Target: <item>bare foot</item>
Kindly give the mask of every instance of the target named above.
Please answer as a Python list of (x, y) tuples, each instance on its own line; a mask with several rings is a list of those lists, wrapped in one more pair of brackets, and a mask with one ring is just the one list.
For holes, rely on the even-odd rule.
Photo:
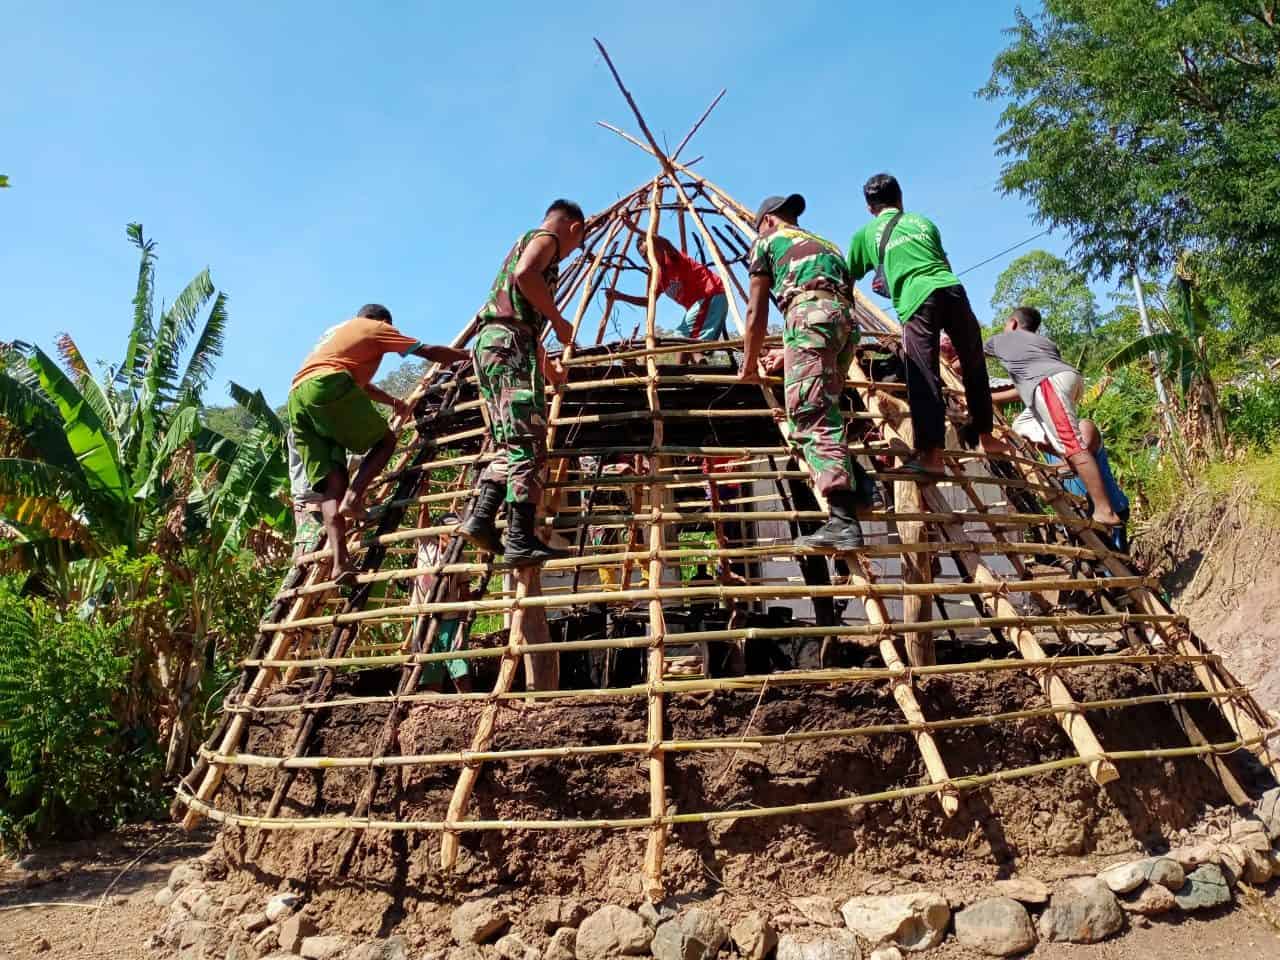
[(1122, 522), (1121, 518), (1112, 510), (1095, 510), (1092, 515), (1094, 522), (1110, 528), (1120, 525)]
[(996, 438), (993, 434), (986, 433), (980, 435), (979, 439), (982, 449), (989, 454), (1007, 454), (1010, 449), (1006, 443)]
[(367, 508), (358, 500), (353, 499), (348, 494), (343, 500), (338, 512), (351, 520), (362, 521), (366, 519), (368, 515)]

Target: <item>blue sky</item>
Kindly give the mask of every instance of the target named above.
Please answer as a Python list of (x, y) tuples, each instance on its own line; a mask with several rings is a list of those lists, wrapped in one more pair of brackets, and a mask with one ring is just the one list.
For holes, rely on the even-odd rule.
[[(859, 186), (871, 172), (892, 170), (904, 184), (908, 205), (935, 218), (958, 270), (1037, 232), (1026, 205), (995, 191), (1000, 162), (992, 147), (999, 106), (975, 99), (1013, 15), (1013, 0), (959, 4), (793, 3), (680, 4), (658, 17), (652, 5), (459, 3), (9, 4), (0, 38), (0, 167), (14, 187), (0, 194), (0, 339), (23, 338), (49, 347), (58, 332), (70, 331), (88, 358), (116, 361), (127, 330), (137, 257), (123, 236), (125, 223), (138, 220), (159, 244), (158, 290), (170, 298), (205, 264), (231, 300), (228, 345), (207, 401), (220, 403), (229, 378), (283, 402), (291, 376), (321, 331), (371, 299), (389, 305), (400, 327), (426, 340), (445, 341), (474, 313), (514, 235), (535, 223), (549, 198), (563, 194), (597, 210), (654, 174), (654, 161), (593, 123), (599, 119), (635, 126), (590, 38), (602, 38), (657, 135), (674, 145), (722, 86), (729, 92), (685, 155), (705, 154), (699, 169), (752, 208), (765, 194), (798, 190), (809, 198), (807, 225), (843, 245), (865, 217)], [(982, 321), (995, 279), (1012, 256), (963, 277)], [(1062, 251), (1062, 241), (1050, 235), (1025, 248)]]

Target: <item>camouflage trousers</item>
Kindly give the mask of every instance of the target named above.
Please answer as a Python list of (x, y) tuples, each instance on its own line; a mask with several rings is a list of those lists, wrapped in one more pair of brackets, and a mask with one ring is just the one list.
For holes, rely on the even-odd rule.
[(481, 328), (473, 348), (473, 359), (481, 397), (486, 406), (495, 456), (480, 477), (483, 482), (506, 484), (506, 500), (511, 503), (538, 502), (542, 499), (546, 458), (546, 413), (543, 378), (538, 359), (537, 342), (529, 331), (503, 324), (489, 323)]
[(831, 490), (853, 490), (851, 461), (848, 451), (840, 405), (847, 370), (860, 335), (850, 307), (827, 296), (811, 295), (799, 302), (793, 302), (786, 311), (783, 337), (785, 402), (790, 434), (789, 441), (794, 455), (808, 464), (815, 478), (815, 486), (825, 497)]

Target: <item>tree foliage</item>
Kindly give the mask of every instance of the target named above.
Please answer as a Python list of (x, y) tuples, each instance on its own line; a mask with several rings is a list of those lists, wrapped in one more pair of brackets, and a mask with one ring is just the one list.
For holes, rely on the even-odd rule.
[(1183, 252), (1191, 253), (1196, 273), (1206, 286), (1218, 287), (1253, 319), (1280, 324), (1280, 168), (1275, 145), (1280, 142), (1280, 34), (1273, 0), (1248, 5), (1215, 0), (1047, 0), (1040, 15), (1017, 12), (1009, 46), (997, 56), (982, 96), (1005, 102), (996, 146), (1008, 159), (1000, 181), (1004, 191), (1030, 199), (1040, 219), (1069, 232), (1074, 260), (1093, 276), (1110, 277), (1139, 268), (1151, 274), (1168, 273)]
[(1043, 250), (1034, 250), (1014, 260), (997, 278), (991, 301), (995, 322), (1001, 323), (1016, 306), (1035, 307), (1042, 315), (1046, 335), (1055, 340), (1065, 356), (1075, 358), (1101, 322), (1097, 300), (1084, 275), (1058, 256)]

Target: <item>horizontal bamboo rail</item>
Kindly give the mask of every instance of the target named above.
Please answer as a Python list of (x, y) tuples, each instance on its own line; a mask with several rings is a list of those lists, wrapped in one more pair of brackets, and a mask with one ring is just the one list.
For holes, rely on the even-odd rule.
[(1210, 753), (1224, 754), (1257, 746), (1275, 737), (1280, 728), (1271, 726), (1252, 738), (1211, 743), (1199, 746), (1129, 751), (1109, 751), (1097, 756), (1077, 756), (1004, 770), (829, 800), (782, 806), (732, 808), (725, 810), (669, 814), (660, 817), (610, 818), (570, 820), (470, 820), (448, 821), (356, 819), (339, 817), (265, 818), (222, 811), (194, 798), (186, 789), (179, 789), (179, 799), (193, 810), (216, 821), (237, 826), (273, 830), (313, 830), (322, 829), (412, 831), (416, 832), (605, 829), (647, 829), (655, 826), (821, 813), (951, 791), (959, 792), (1078, 767), (1096, 761), (1124, 762), (1195, 757)]
[(1024, 671), (1056, 675), (1064, 670), (1097, 666), (1199, 664), (1217, 664), (1221, 658), (1212, 654), (1190, 655), (1154, 654), (1132, 655), (1109, 654), (1101, 656), (1058, 657), (1043, 661), (1015, 660), (909, 667), (904, 671), (869, 668), (856, 668), (790, 671), (786, 673), (713, 679), (664, 680), (642, 685), (588, 689), (545, 690), (517, 692), (427, 693), (359, 696), (322, 701), (226, 708), (232, 712), (271, 714), (301, 712), (390, 703), (442, 702), (459, 703), (471, 702), (490, 703), (503, 700), (586, 701), (601, 699), (645, 698), (654, 690), (674, 694), (687, 694), (729, 691), (757, 691), (765, 687), (801, 686), (895, 680), (910, 675), (921, 676)]
[[(758, 750), (768, 746), (831, 739), (848, 739), (883, 735), (928, 733), (1093, 711), (1113, 710), (1168, 703), (1236, 698), (1249, 695), (1246, 687), (1220, 691), (1181, 691), (1096, 701), (1081, 701), (1071, 706), (1058, 705), (978, 716), (818, 730), (795, 731), (778, 734), (747, 735), (739, 738), (712, 738), (693, 740), (663, 740), (656, 745), (661, 751), (684, 752), (727, 750)], [(396, 756), (302, 757), (274, 757), (248, 753), (222, 754), (203, 748), (200, 755), (210, 763), (225, 766), (306, 769), (330, 769), (440, 765), (465, 765), (471, 763), (542, 758), (547, 759), (624, 754), (649, 754), (653, 748), (646, 742), (533, 748), (490, 751), (460, 751)]]
[[(673, 549), (659, 551), (663, 560), (691, 561), (703, 558), (712, 559), (790, 558), (795, 555), (791, 543), (754, 547)], [(979, 553), (995, 555), (1049, 555), (1063, 558), (1098, 560), (1108, 555), (1092, 548), (1062, 544), (978, 542), (970, 546)], [(568, 571), (614, 565), (624, 561), (646, 559), (648, 552), (628, 551), (620, 544), (586, 548), (592, 553), (550, 561), (543, 566), (548, 571)], [(489, 564), (477, 562), (461, 562), (427, 567), (414, 566), (359, 575), (356, 583), (372, 583), (410, 580), (423, 575), (481, 573), (490, 568)], [(945, 554), (954, 549), (951, 545), (937, 542), (921, 542), (909, 544), (870, 543), (858, 552), (872, 559), (891, 559), (905, 553), (920, 554)], [(285, 598), (313, 593), (329, 593), (336, 586), (332, 580), (281, 592), (280, 596)], [(491, 568), (498, 572), (509, 568), (504, 563), (494, 563)]]
[[(878, 624), (786, 627), (761, 627), (668, 633), (665, 638), (668, 643), (679, 645), (733, 641), (819, 639), (826, 637), (863, 637), (874, 638), (930, 630), (992, 630), (1012, 627), (1103, 626), (1110, 625), (1120, 627), (1130, 624), (1185, 623), (1185, 617), (1176, 614), (1162, 615), (1119, 613), (1082, 615), (957, 618)], [(267, 659), (245, 659), (240, 664), (246, 667), (271, 666), (321, 667), (325, 666), (376, 667), (418, 663), (442, 662), (455, 659), (486, 659), (503, 656), (506, 648), (472, 648), (442, 653), (399, 654), (371, 657), (322, 658), (273, 660)], [(643, 637), (617, 637), (579, 641), (554, 641), (543, 644), (517, 646), (517, 654), (648, 648), (652, 641)]]
[(518, 599), (479, 600), (433, 603), (413, 603), (376, 610), (299, 618), (287, 624), (264, 624), (263, 631), (272, 632), (384, 619), (391, 616), (411, 616), (440, 613), (501, 612), (532, 608), (563, 609), (599, 603), (660, 600), (711, 600), (804, 598), (817, 596), (839, 598), (874, 596), (886, 597), (987, 594), (994, 595), (1052, 590), (1120, 589), (1156, 584), (1155, 579), (1145, 576), (1110, 577), (1101, 582), (1093, 578), (1047, 578), (1025, 581), (993, 579), (989, 582), (840, 584), (827, 586), (718, 586), (712, 587), (643, 589), (585, 592), (568, 596), (534, 596)]

